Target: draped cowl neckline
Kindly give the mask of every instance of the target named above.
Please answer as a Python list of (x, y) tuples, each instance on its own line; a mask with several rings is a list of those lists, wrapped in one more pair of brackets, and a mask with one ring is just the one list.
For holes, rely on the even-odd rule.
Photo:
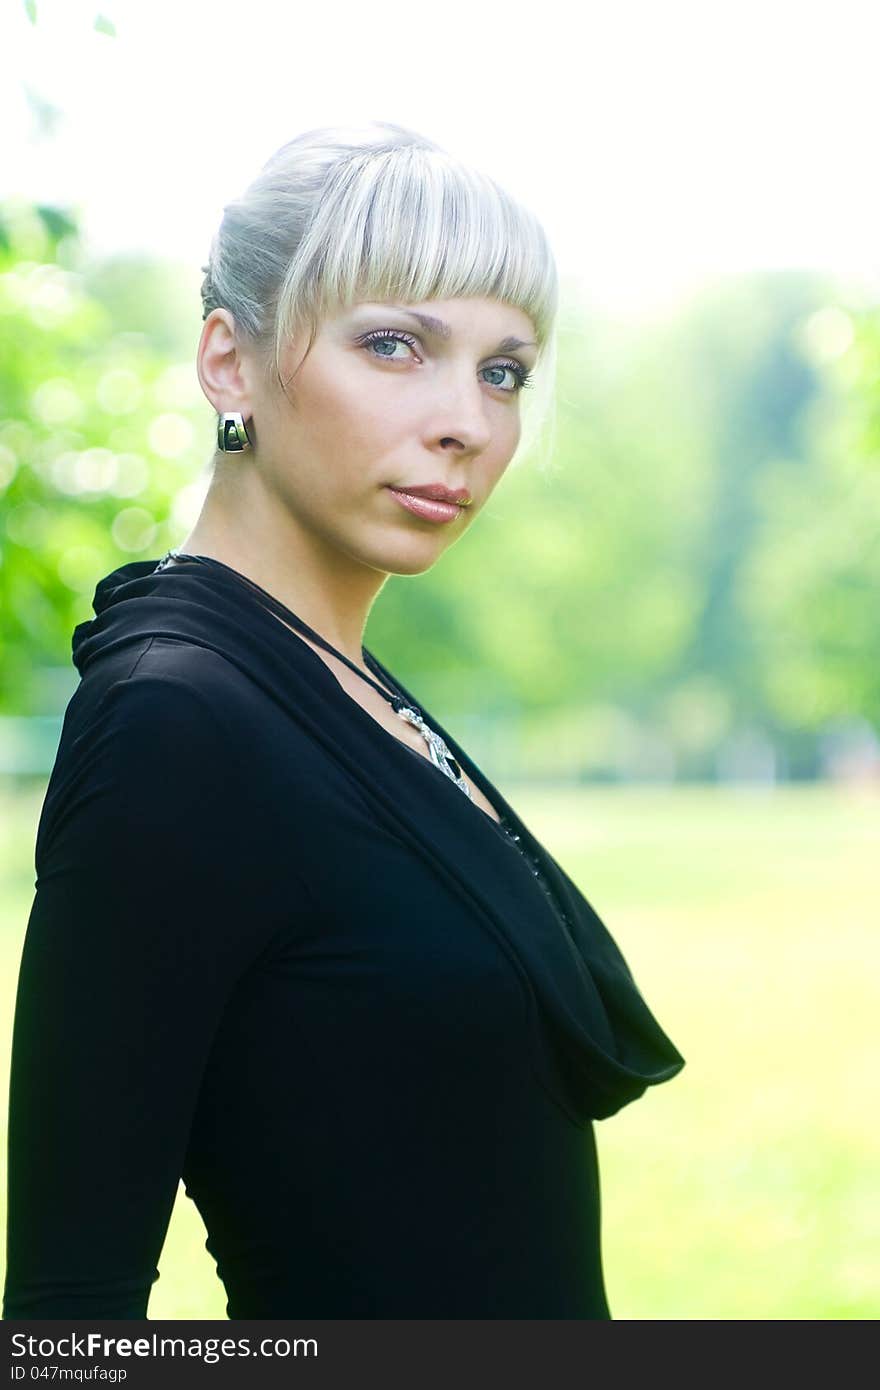
[(680, 1071), (686, 1062), (649, 1009), (619, 948), (584, 894), (440, 721), (365, 647), (365, 653), (376, 672), (421, 710), (427, 722), (443, 739), (468, 776), (518, 834), (552, 888), (564, 920), (532, 878), (529, 866), (499, 831), (499, 827), (439, 769), (408, 747), (345, 691), (327, 664), (304, 639), (277, 619), (291, 612), (273, 595), (262, 596), (229, 567), (185, 562), (158, 570), (159, 559), (125, 563), (97, 582), (93, 602), (94, 617), (74, 627), (71, 656), (81, 678), (102, 654), (153, 637), (209, 648), (234, 665), (285, 711), (302, 736), (312, 739), (354, 779), (380, 824), (422, 858), (466, 900), (516, 968), (529, 1001), (536, 1046), (536, 1075), (544, 1088), (577, 1126), (607, 1117)]

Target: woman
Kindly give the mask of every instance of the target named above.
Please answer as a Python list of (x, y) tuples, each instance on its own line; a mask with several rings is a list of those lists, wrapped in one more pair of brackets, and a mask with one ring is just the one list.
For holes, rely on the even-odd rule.
[(82, 679), (70, 702), (36, 840), (37, 888), (22, 959), (13, 1039), (6, 1317), (144, 1318), (179, 1180), (201, 1212), (231, 1317), (609, 1319), (601, 1266), (598, 1180), (593, 1124), (678, 1072), (684, 1060), (648, 1010), (616, 945), (583, 895), (453, 736), (361, 642), (369, 610), (389, 574), (420, 574), (432, 566), (485, 506), (520, 442), (519, 394), (552, 342), (557, 277), (537, 221), (493, 183), (399, 125), (377, 124), (364, 131), (312, 130), (280, 149), (240, 200), (226, 207), (207, 270), (197, 374), (218, 416), (218, 453), (204, 508), (182, 546), (161, 558), (122, 565), (97, 584), (93, 619), (76, 626), (72, 654)]

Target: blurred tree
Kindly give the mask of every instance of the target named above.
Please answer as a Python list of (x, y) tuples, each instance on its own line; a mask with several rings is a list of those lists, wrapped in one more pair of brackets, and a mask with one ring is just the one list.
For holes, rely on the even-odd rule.
[[(163, 266), (85, 266), (74, 223), (67, 211), (11, 201), (0, 206), (0, 486), (3, 502), (0, 596), (5, 612), (0, 711), (55, 712), (77, 679), (69, 658), (72, 627), (89, 615), (87, 602), (99, 577), (115, 564), (172, 545), (187, 522), (174, 513), (175, 502), (183, 510), (198, 467), (198, 435), (211, 416), (192, 363), (175, 359), (174, 314), (166, 315), (158, 332), (151, 302), (198, 303), (197, 290)], [(126, 278), (138, 289), (126, 295)]]
[(743, 603), (760, 643), (775, 654), (762, 673), (765, 698), (781, 724), (812, 735), (825, 726), (863, 720), (880, 733), (880, 314), (875, 306), (850, 306), (841, 295), (830, 299), (801, 325), (799, 349), (821, 375), (822, 387), (809, 418), (809, 443), (797, 469), (782, 458), (760, 480), (761, 526), (743, 573)]
[[(767, 676), (780, 661), (782, 631), (772, 632), (753, 604), (744, 604), (743, 589), (754, 549), (766, 525), (768, 476), (782, 470), (795, 488), (802, 487), (810, 459), (812, 408), (821, 388), (818, 369), (801, 351), (799, 336), (803, 323), (828, 300), (828, 278), (808, 272), (760, 272), (725, 278), (701, 290), (671, 323), (669, 349), (687, 362), (686, 375), (691, 383), (691, 407), (712, 462), (696, 564), (701, 590), (699, 617), (675, 678), (676, 683), (706, 682), (725, 693), (727, 730), (760, 728), (782, 754), (787, 721), (769, 694)], [(757, 601), (773, 605), (773, 595), (766, 592)], [(783, 756), (796, 758), (793, 744)]]

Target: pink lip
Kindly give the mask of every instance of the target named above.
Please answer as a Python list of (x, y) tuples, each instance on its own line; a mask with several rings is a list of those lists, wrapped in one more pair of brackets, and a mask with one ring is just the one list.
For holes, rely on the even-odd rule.
[(466, 506), (470, 504), (471, 498), (467, 488), (463, 487), (452, 489), (440, 482), (408, 485), (397, 489), (413, 496), (423, 497), (446, 502), (461, 504)]
[(388, 490), (403, 506), (415, 514), (425, 519), (436, 522), (447, 522), (453, 519), (461, 513), (463, 508), (460, 504), (441, 501), (424, 497), (419, 497), (389, 486)]

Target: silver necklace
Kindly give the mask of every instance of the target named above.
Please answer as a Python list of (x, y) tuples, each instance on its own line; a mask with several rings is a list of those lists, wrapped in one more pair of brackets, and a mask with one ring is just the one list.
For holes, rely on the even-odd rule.
[[(363, 672), (360, 668), (266, 590), (236, 570), (213, 557), (193, 555), (170, 549), (155, 567), (157, 571), (166, 568), (172, 560), (180, 562), (188, 561), (217, 566), (255, 591), (275, 614), (333, 654), (376, 690), (392, 707), (399, 717), (419, 731), (427, 745), (431, 761), (472, 800), (472, 793), (459, 764), (441, 736), (427, 724), (420, 710), (412, 705), (398, 689), (393, 695)], [(375, 668), (375, 660), (362, 644), (362, 659)]]
[(398, 715), (404, 720), (418, 729), (427, 743), (431, 760), (438, 767), (465, 792), (466, 796), (471, 797), (471, 790), (461, 773), (460, 765), (451, 752), (442, 737), (427, 725), (420, 711), (401, 702), (404, 697), (393, 697), (385, 695)]

